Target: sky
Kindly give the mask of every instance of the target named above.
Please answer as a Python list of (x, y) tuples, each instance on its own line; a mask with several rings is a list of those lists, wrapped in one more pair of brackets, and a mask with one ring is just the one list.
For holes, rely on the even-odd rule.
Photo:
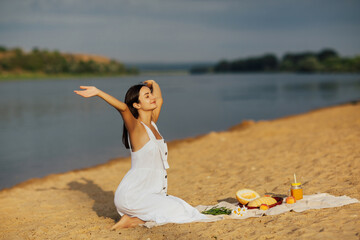
[(0, 44), (9, 48), (20, 47), (27, 51), (35, 47), (63, 52), (86, 53), (106, 56), (124, 62), (134, 63), (153, 62), (173, 63), (180, 62), (214, 62), (224, 59), (230, 60), (261, 55), (265, 53), (273, 53), (280, 57), (287, 52), (318, 51), (324, 48), (333, 48), (341, 55), (350, 57), (360, 54), (360, 0), (304, 0), (300, 1), (286, 0), (118, 0), (0, 0)]

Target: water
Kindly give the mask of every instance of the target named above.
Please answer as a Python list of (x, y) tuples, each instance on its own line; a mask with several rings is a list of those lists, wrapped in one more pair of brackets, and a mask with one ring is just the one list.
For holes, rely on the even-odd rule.
[(157, 124), (162, 134), (167, 141), (204, 134), (213, 131), (222, 131), (247, 119), (260, 120), (268, 120), (345, 102), (360, 98), (360, 75), (352, 74), (343, 75), (265, 74), (229, 74), (225, 75), (205, 75), (142, 77), (74, 79), (36, 80), (9, 82), (0, 82), (0, 189), (8, 187), (33, 177), (40, 177), (53, 173), (57, 173), (104, 163), (113, 158), (130, 155), (122, 144), (122, 120), (120, 114), (99, 97), (84, 98), (72, 92), (79, 89), (79, 85), (92, 85), (122, 100), (128, 88), (132, 85), (148, 79), (155, 79), (161, 86), (164, 99), (164, 104)]

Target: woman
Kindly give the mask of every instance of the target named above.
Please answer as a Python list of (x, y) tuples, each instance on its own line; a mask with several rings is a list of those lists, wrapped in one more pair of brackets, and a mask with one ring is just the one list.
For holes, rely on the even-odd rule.
[(155, 123), (157, 122), (163, 101), (159, 85), (154, 80), (148, 80), (143, 83), (131, 87), (126, 94), (124, 103), (93, 86), (80, 86), (84, 91), (73, 91), (84, 97), (88, 97), (99, 96), (119, 111), (124, 121), (123, 142), (126, 148), (130, 148), (131, 156), (131, 168), (121, 181), (115, 193), (114, 202), (118, 212), (121, 216), (120, 221), (113, 226), (112, 229), (134, 227), (147, 221), (154, 221), (159, 224), (166, 223), (186, 223), (208, 218), (197, 210), (181, 199), (167, 194), (167, 175), (166, 171), (169, 167), (167, 160), (167, 146)]

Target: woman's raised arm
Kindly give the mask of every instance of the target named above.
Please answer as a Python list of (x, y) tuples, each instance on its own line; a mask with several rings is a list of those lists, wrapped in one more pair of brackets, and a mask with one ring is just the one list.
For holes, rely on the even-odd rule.
[(80, 90), (75, 90), (74, 92), (81, 96), (86, 97), (90, 97), (97, 96), (101, 98), (111, 105), (112, 106), (119, 111), (129, 132), (133, 129), (137, 122), (137, 121), (132, 114), (126, 104), (120, 101), (114, 97), (100, 90), (93, 86), (80, 86), (81, 89), (85, 89), (86, 90), (78, 91)]
[(143, 82), (150, 88), (152, 88), (152, 93), (156, 99), (157, 108), (153, 110), (152, 115), (152, 120), (156, 123), (159, 117), (161, 109), (163, 102), (163, 100), (161, 90), (159, 85), (153, 80), (148, 80)]

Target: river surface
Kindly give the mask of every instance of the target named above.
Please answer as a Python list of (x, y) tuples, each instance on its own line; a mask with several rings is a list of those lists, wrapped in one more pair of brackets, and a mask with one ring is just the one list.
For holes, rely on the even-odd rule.
[(245, 120), (268, 120), (309, 111), (315, 109), (360, 99), (360, 74), (217, 74), (207, 75), (113, 77), (106, 78), (30, 80), (6, 82), (0, 82), (0, 189), (14, 185), (28, 179), (104, 163), (111, 159), (129, 155), (129, 151), (122, 144), (122, 129), (123, 123), (119, 112), (98, 97), (84, 98), (74, 93), (73, 90), (79, 90), (80, 85), (95, 86), (122, 101), (128, 88), (133, 85), (148, 79), (153, 79), (158, 82), (162, 90), (164, 102), (161, 114), (157, 124), (161, 133), (167, 141), (200, 135), (213, 131), (222, 131)]

